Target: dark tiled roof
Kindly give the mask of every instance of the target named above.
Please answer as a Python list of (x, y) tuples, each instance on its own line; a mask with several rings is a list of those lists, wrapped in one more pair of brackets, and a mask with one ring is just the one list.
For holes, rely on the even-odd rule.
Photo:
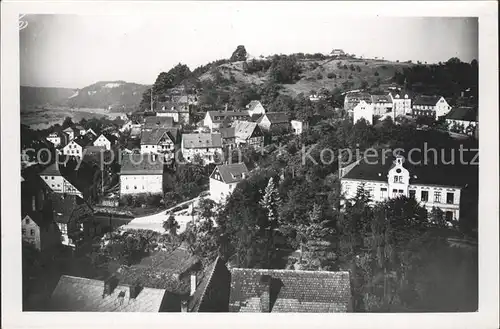
[(371, 95), (371, 102), (374, 103), (392, 103), (392, 102), (388, 96), (386, 95)]
[(85, 135), (81, 135), (74, 138), (73, 141), (82, 147), (85, 147), (91, 144), (92, 143), (92, 139)]
[(391, 94), (393, 98), (396, 98), (398, 95), (400, 99), (405, 99), (405, 95), (407, 95), (409, 100), (410, 99), (412, 98), (412, 93), (409, 91), (402, 90), (400, 91), (393, 90), (390, 92), (390, 96)]
[(421, 96), (414, 97), (416, 98), (412, 101), (413, 105), (420, 105), (431, 106), (435, 106), (441, 98), (441, 96), (431, 96), (421, 95)]
[(217, 171), (219, 172), (223, 180), (226, 184), (238, 182), (244, 179), (243, 174), (248, 175), (249, 171), (244, 163), (234, 163), (236, 164), (231, 164), (219, 165), (215, 168), (213, 174)]
[(254, 110), (256, 106), (261, 105), (260, 101), (256, 100), (252, 100), (247, 106), (248, 110), (250, 111)]
[[(289, 122), (289, 118), (287, 113), (283, 112), (269, 112), (265, 114), (264, 113), (263, 117), (266, 116), (272, 124), (287, 123)], [(262, 119), (263, 118), (259, 119), (262, 120)]]
[(60, 223), (67, 223), (72, 220), (79, 222), (93, 215), (92, 209), (84, 200), (77, 196), (73, 195), (64, 195), (54, 193), (50, 195), (50, 201), (54, 216), (54, 221)]
[[(430, 164), (424, 165), (413, 165), (408, 162), (403, 162), (403, 167), (409, 171), (410, 177), (410, 184), (436, 185), (449, 186), (460, 186), (464, 185), (465, 180), (462, 174), (462, 170), (459, 165), (450, 166), (442, 165), (434, 165), (432, 160), (428, 160)], [(387, 182), (389, 170), (393, 167), (394, 161), (394, 157), (390, 154), (386, 154), (385, 159), (381, 153), (377, 156), (372, 156), (362, 160), (343, 177), (343, 179), (353, 179), (371, 181)], [(418, 152), (412, 153), (412, 160), (416, 163), (423, 160), (418, 158), (419, 156)]]
[[(236, 119), (243, 119), (245, 118), (250, 119), (248, 112), (244, 111), (245, 112), (227, 111), (209, 111), (207, 112), (211, 119), (213, 123), (222, 123), (226, 117)], [(218, 119), (215, 119), (216, 116)], [(221, 118), (220, 120), (219, 118), (220, 116)]]
[(197, 134), (183, 134), (182, 138), (183, 148), (222, 148), (222, 134), (199, 133)]
[(173, 126), (174, 124), (173, 119), (172, 117), (152, 116), (148, 116), (150, 117), (145, 117), (144, 124), (144, 129), (163, 128), (168, 128)]
[(40, 176), (61, 176), (61, 173), (58, 167), (57, 163), (53, 163), (40, 172)]
[(55, 289), (52, 294), (49, 307), (52, 311), (105, 312), (159, 312), (166, 295), (166, 290), (144, 287), (135, 298), (130, 298), (129, 290), (129, 286), (118, 284), (110, 295), (103, 295), (104, 289), (104, 281), (78, 277), (62, 275)]
[(254, 114), (252, 115), (250, 120), (253, 122), (257, 122), (263, 115), (264, 114)]
[(353, 92), (351, 93), (347, 93), (345, 97), (345, 101), (351, 103), (356, 104), (360, 101), (363, 100), (369, 103), (371, 102), (371, 95), (367, 93), (357, 92)]
[[(211, 284), (213, 288), (227, 297), (228, 299), (229, 291), (223, 291), (226, 285), (229, 286), (229, 271), (220, 257), (216, 257), (218, 258), (204, 270), (200, 282), (197, 286), (196, 290), (189, 302), (188, 307), (189, 312), (220, 311), (227, 311), (227, 305), (221, 305), (220, 300), (213, 300), (206, 291), (212, 290), (210, 288)], [(223, 282), (227, 279), (227, 283)], [(221, 287), (219, 283), (223, 283)]]
[(160, 128), (156, 128), (150, 131), (143, 131), (141, 135), (141, 145), (157, 145), (162, 137), (167, 134), (168, 138), (170, 138), (170, 136), (168, 136), (168, 130), (166, 129)]
[(304, 271), (284, 270), (249, 269), (235, 268), (231, 270), (230, 312), (261, 312), (260, 297), (262, 289), (261, 280), (264, 275), (270, 277), (270, 312), (301, 312), (320, 313), (347, 312), (351, 310), (351, 290), (348, 272)]
[(236, 137), (246, 140), (250, 138), (256, 129), (260, 131), (260, 128), (257, 123), (253, 122), (241, 121), (239, 121), (234, 124), (235, 134)]
[(456, 108), (452, 108), (450, 112), (446, 115), (446, 119), (456, 120), (469, 121), (477, 121), (477, 109), (472, 107), (460, 107)]
[(221, 134), (223, 139), (234, 138), (236, 137), (235, 132), (235, 127), (228, 127), (226, 128), (220, 128), (219, 131)]
[(22, 216), (23, 220), (26, 216), (29, 216), (32, 221), (33, 221), (41, 228), (49, 227), (49, 226), (52, 222), (50, 219), (50, 217), (45, 215), (43, 211), (27, 211), (24, 209), (22, 209)]
[(129, 155), (125, 155), (123, 156), (120, 174), (125, 175), (129, 174), (132, 175), (159, 175), (163, 174), (163, 165), (161, 157), (157, 156), (153, 158), (153, 157), (146, 154), (131, 154)]

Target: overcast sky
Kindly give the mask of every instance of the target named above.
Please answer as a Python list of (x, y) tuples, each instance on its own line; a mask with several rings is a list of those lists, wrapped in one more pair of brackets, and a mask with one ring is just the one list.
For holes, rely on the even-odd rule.
[(260, 4), (248, 3), (231, 6), (224, 3), (205, 5), (198, 3), (179, 4), (157, 16), (87, 16), (65, 15), (29, 15), (23, 18), (28, 21), (28, 26), (20, 32), (21, 85), (33, 86), (81, 88), (98, 81), (119, 80), (148, 84), (152, 84), (160, 72), (168, 70), (179, 62), (187, 64), (191, 69), (217, 59), (228, 58), (238, 45), (243, 44), (252, 56), (277, 54), (329, 52), (334, 48), (341, 48), (347, 52), (366, 57), (383, 57), (390, 60), (440, 62), (455, 56), (469, 62), (478, 56), (478, 24), (475, 18), (438, 18), (340, 17), (322, 7), (325, 3), (309, 4), (301, 1), (285, 7), (277, 2)]

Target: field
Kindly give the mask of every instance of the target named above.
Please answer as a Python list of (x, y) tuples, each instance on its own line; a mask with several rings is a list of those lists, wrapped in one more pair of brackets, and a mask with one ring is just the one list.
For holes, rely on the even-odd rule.
[(94, 109), (84, 108), (72, 109), (65, 107), (53, 107), (49, 108), (32, 108), (24, 110), (21, 110), (21, 123), (29, 126), (33, 129), (44, 129), (57, 123), (61, 124), (65, 117), (71, 117), (74, 123), (80, 121), (82, 118), (89, 119), (93, 117), (102, 117), (107, 116), (113, 119), (122, 115), (122, 113), (110, 112), (104, 109)]

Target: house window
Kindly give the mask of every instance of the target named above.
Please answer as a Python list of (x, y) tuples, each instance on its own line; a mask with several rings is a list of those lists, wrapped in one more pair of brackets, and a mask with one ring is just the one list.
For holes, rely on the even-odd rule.
[(449, 204), (453, 204), (454, 202), (454, 193), (452, 192), (448, 192), (447, 195), (447, 203)]
[(402, 190), (398, 190), (399, 195), (400, 194), (403, 194), (405, 192)]
[(387, 188), (381, 188), (381, 190), (380, 188), (381, 192), (386, 192), (387, 190)]
[(445, 219), (448, 221), (452, 221), (453, 219), (453, 212), (451, 211), (446, 211), (445, 214)]
[(23, 228), (22, 230), (22, 234), (23, 236), (26, 235), (26, 229)]
[(137, 186), (134, 186), (135, 191), (137, 188)]
[(415, 190), (409, 190), (409, 197), (411, 198), (415, 198), (416, 192)]
[(421, 201), (425, 201), (424, 202), (428, 201), (428, 191), (422, 191), (421, 194)]
[(30, 223), (30, 219), (28, 218), (26, 218), (26, 224), (29, 224)]
[(51, 179), (54, 180), (54, 176), (52, 176)]
[(30, 230), (30, 235), (33, 236), (35, 235), (35, 230), (33, 229)]
[(441, 201), (441, 192), (439, 191), (435, 191), (434, 194), (434, 202), (440, 203)]
[(397, 195), (397, 189), (393, 189), (392, 191), (393, 197), (396, 197)]

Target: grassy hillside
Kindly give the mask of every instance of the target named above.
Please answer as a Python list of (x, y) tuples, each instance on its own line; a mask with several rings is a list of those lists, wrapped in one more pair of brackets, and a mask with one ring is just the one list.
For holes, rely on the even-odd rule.
[[(382, 86), (390, 83), (396, 71), (414, 65), (410, 63), (403, 63), (369, 59), (350, 59), (336, 59), (314, 60), (307, 59), (299, 60), (302, 70), (299, 80), (292, 84), (282, 84), (282, 88), (280, 92), (291, 96), (295, 96), (301, 93), (309, 94), (312, 91), (318, 91), (323, 88), (332, 91), (335, 87), (344, 90), (357, 89), (363, 87), (363, 80), (367, 86), (375, 86), (378, 82)], [(265, 72), (261, 71), (253, 73), (245, 73), (243, 66), (243, 62), (234, 62), (220, 65), (201, 75), (200, 81), (211, 80), (215, 82), (218, 75), (224, 79), (230, 80), (234, 84), (254, 86), (261, 85), (270, 80), (269, 71)]]

